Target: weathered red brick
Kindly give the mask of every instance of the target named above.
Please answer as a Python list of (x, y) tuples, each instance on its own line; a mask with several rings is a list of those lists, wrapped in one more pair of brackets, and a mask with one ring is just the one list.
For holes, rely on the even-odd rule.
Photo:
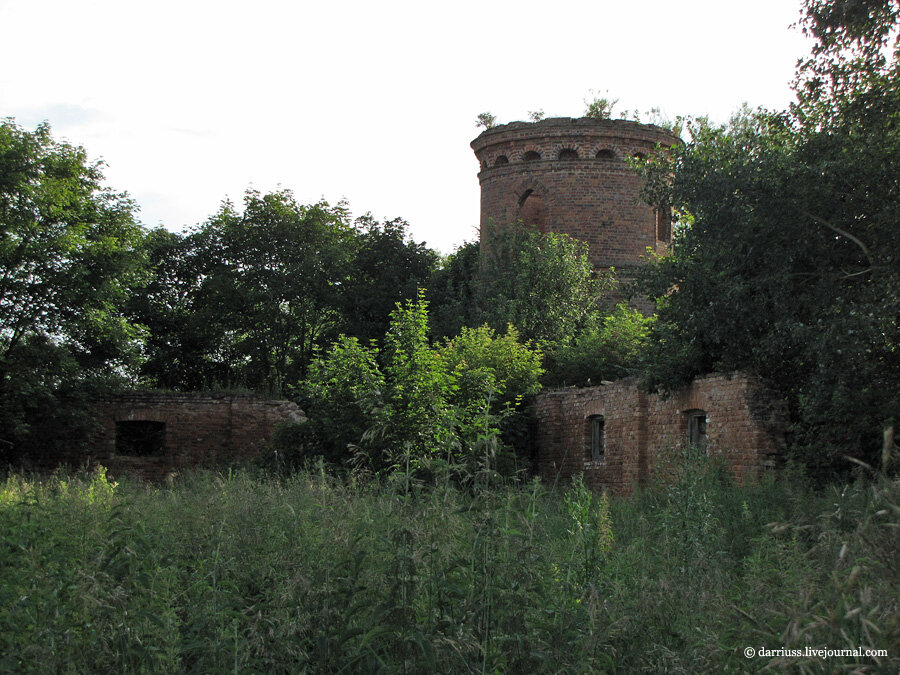
[[(689, 445), (688, 433), (689, 411), (702, 410), (708, 414), (707, 451), (710, 456), (721, 458), (739, 483), (755, 479), (761, 473), (775, 468), (783, 452), (787, 417), (785, 403), (757, 379), (739, 373), (731, 375), (714, 374), (698, 378), (689, 386), (666, 397), (641, 391), (633, 377), (604, 386), (578, 389), (572, 388), (543, 392), (536, 397), (533, 408), (537, 421), (536, 455), (538, 473), (547, 481), (567, 480), (582, 472), (588, 485), (622, 494), (630, 493), (636, 486), (646, 483), (667, 461), (678, 457)], [(605, 454), (602, 462), (590, 462), (588, 420), (593, 415), (603, 415), (605, 432)]]
[[(185, 393), (152, 393), (136, 392), (97, 399), (94, 404), (97, 423), (96, 436), (87, 450), (55, 454), (49, 448), (45, 456), (32, 458), (37, 466), (46, 468), (63, 464), (75, 465), (98, 464), (107, 467), (111, 475), (129, 474), (149, 479), (159, 479), (181, 468), (219, 466), (252, 458), (264, 449), (277, 423), (305, 421), (304, 413), (291, 401), (266, 399), (247, 395), (209, 395)], [(116, 453), (116, 424), (127, 421), (160, 422), (165, 424), (164, 448), (161, 454), (150, 456), (130, 456)]]
[[(660, 148), (669, 147), (679, 140), (659, 127), (622, 120), (552, 118), (535, 123), (515, 122), (484, 131), (471, 144), (480, 164), (482, 240), (490, 227), (522, 221), (543, 231), (564, 233), (588, 243), (590, 260), (595, 269), (614, 267), (626, 278), (632, 269), (646, 259), (648, 250), (663, 251), (671, 237), (664, 223), (658, 232), (656, 210), (643, 202), (640, 193), (644, 183), (638, 173), (628, 165), (628, 159), (638, 155), (649, 156)], [(541, 158), (529, 162), (525, 157), (528, 152), (538, 154)], [(575, 154), (576, 158), (560, 159), (560, 153)]]

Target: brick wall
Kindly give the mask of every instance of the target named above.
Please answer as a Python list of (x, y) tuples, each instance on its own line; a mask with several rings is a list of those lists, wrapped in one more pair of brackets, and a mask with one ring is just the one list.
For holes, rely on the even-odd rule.
[[(783, 449), (787, 415), (784, 402), (757, 380), (742, 374), (726, 375), (714, 374), (700, 378), (667, 398), (641, 391), (634, 379), (622, 380), (605, 386), (544, 392), (535, 399), (534, 408), (537, 424), (536, 449), (538, 472), (547, 481), (565, 480), (582, 471), (586, 484), (625, 495), (647, 481), (670, 459), (688, 447), (690, 411), (701, 410), (707, 412), (706, 446), (710, 456), (721, 458), (739, 483), (755, 479), (761, 472), (773, 469)], [(605, 451), (602, 461), (591, 461), (590, 419), (602, 415), (605, 435)]]
[(628, 166), (627, 158), (640, 154), (651, 155), (659, 143), (668, 146), (678, 141), (671, 134), (655, 126), (620, 120), (553, 118), (534, 123), (516, 122), (487, 130), (471, 143), (480, 164), (482, 241), (490, 225), (513, 223), (520, 219), (545, 231), (561, 232), (588, 243), (590, 260), (595, 270), (611, 267), (626, 271), (641, 262), (649, 249), (662, 252), (668, 241), (657, 238), (656, 211), (641, 200), (642, 179)]
[[(96, 436), (87, 455), (44, 458), (44, 464), (60, 463), (63, 459), (70, 464), (98, 463), (107, 467), (113, 476), (125, 473), (151, 479), (162, 478), (172, 471), (184, 468), (221, 465), (252, 458), (263, 450), (276, 424), (283, 422), (298, 422), (306, 419), (302, 411), (293, 402), (258, 398), (251, 396), (202, 395), (182, 393), (132, 393), (98, 399), (94, 406), (98, 425)], [(150, 422), (164, 424), (163, 446), (160, 452), (147, 456), (131, 456), (117, 451), (117, 423)]]

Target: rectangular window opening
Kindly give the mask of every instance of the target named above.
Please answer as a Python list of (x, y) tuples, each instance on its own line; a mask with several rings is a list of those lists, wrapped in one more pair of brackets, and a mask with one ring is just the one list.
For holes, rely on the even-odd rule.
[(708, 417), (706, 411), (700, 410), (692, 410), (687, 412), (689, 419), (689, 441), (692, 448), (703, 451), (707, 451), (707, 433)]
[(150, 456), (162, 456), (165, 451), (166, 422), (148, 421), (118, 421), (116, 425), (116, 453), (121, 455), (145, 457)]
[(603, 415), (596, 415), (588, 417), (588, 424), (589, 444), (587, 448), (587, 460), (593, 462), (601, 462), (605, 460), (605, 421)]
[(672, 212), (670, 207), (664, 206), (659, 206), (656, 211), (657, 233), (657, 240), (661, 241), (665, 243), (670, 243), (672, 238)]

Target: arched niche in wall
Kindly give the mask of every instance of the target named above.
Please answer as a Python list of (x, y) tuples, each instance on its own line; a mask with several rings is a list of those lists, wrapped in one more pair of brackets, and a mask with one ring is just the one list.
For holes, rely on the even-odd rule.
[(528, 189), (523, 194), (518, 203), (518, 219), (528, 226), (533, 227), (542, 233), (547, 233), (548, 229), (548, 221), (547, 208), (545, 203), (541, 196), (536, 193), (533, 189)]

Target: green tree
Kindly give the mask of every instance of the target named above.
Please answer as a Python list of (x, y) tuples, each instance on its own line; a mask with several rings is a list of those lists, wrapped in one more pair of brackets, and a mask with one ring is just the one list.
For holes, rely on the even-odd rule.
[(537, 393), (540, 388), (540, 378), (543, 373), (541, 352), (530, 344), (520, 340), (519, 333), (512, 325), (508, 325), (506, 333), (499, 335), (487, 325), (475, 328), (463, 327), (459, 335), (444, 342), (439, 351), (455, 382), (451, 398), (454, 403), (468, 409), (481, 406), (486, 400), (490, 400), (494, 414), (517, 407), (523, 397)]
[(144, 374), (154, 384), (189, 389), (217, 385), (240, 386), (277, 393), (290, 393), (304, 377), (315, 350), (335, 337), (343, 324), (342, 293), (350, 274), (356, 239), (343, 205), (299, 205), (288, 190), (264, 194), (251, 190), (245, 194), (242, 209), (227, 201), (204, 225), (182, 236), (155, 232), (149, 244), (154, 273), (145, 296), (132, 302), (134, 317), (152, 328)]
[(487, 439), (494, 463), (502, 447), (501, 424), (508, 414), (517, 409), (523, 396), (537, 392), (541, 372), (541, 352), (520, 341), (513, 328), (498, 337), (490, 328), (464, 329), (461, 335), (436, 347), (428, 340), (428, 307), (421, 293), (416, 299), (396, 304), (382, 350), (361, 345), (355, 337), (342, 336), (311, 365), (308, 378), (302, 386), (303, 404), (310, 416), (297, 449), (307, 455), (320, 454), (333, 461), (347, 462), (362, 448), (376, 470), (392, 466), (418, 470), (436, 461), (447, 462), (464, 475), (484, 457)]
[(364, 346), (354, 337), (341, 335), (333, 345), (311, 363), (308, 376), (300, 387), (301, 403), (309, 419), (301, 428), (299, 455), (289, 459), (294, 466), (300, 457), (322, 456), (325, 460), (337, 464), (346, 462), (352, 458), (356, 447), (360, 445), (367, 430), (377, 422), (377, 415), (384, 403), (385, 381), (378, 363), (379, 352), (376, 346)]
[(447, 450), (452, 430), (448, 395), (451, 384), (451, 375), (441, 355), (431, 348), (428, 337), (428, 318), (427, 303), (421, 295), (418, 299), (399, 305), (392, 314), (390, 328), (384, 339), (384, 370), (387, 382), (386, 408), (383, 413), (384, 426), (382, 432), (388, 447), (396, 451), (402, 450), (419, 459)]
[(694, 121), (689, 142), (651, 165), (648, 184), (652, 203), (670, 202), (681, 216), (671, 255), (646, 271), (647, 288), (659, 299), (659, 317), (648, 375), (651, 385), (670, 387), (702, 371), (739, 369), (754, 371), (774, 382), (789, 397), (794, 416), (794, 446), (813, 468), (832, 469), (850, 465), (840, 460), (845, 454), (878, 465), (883, 428), (900, 418), (900, 332), (900, 259), (895, 253), (900, 201), (900, 138), (897, 124), (900, 96), (896, 27), (900, 13), (896, 2), (847, 3), (810, 1), (804, 26), (818, 40), (812, 56), (800, 68), (796, 85), (798, 100), (789, 113), (743, 112), (722, 128)]
[(355, 222), (354, 252), (350, 266), (350, 273), (341, 291), (344, 332), (365, 342), (381, 338), (388, 329), (391, 315), (397, 303), (416, 298), (419, 289), (425, 285), (437, 264), (438, 254), (421, 243), (412, 242), (407, 236), (408, 225), (402, 218), (379, 223), (366, 214)]
[(437, 337), (451, 337), (457, 335), (463, 326), (477, 325), (475, 305), (480, 264), (480, 245), (478, 241), (464, 243), (440, 262), (428, 281), (427, 290), (431, 310), (433, 334)]
[(395, 302), (415, 296), (420, 285), (428, 278), (438, 256), (431, 250), (407, 239), (407, 224), (400, 219), (379, 223), (367, 215), (350, 227), (344, 206), (299, 205), (287, 190), (265, 195), (251, 191), (245, 196), (243, 212), (227, 202), (202, 228), (180, 235), (154, 230), (147, 243), (153, 276), (142, 294), (130, 302), (134, 318), (149, 328), (144, 378), (155, 386), (195, 389), (215, 384), (240, 386), (290, 392), (304, 376), (315, 351), (343, 332), (365, 342), (384, 336)]
[(148, 233), (144, 245), (148, 261), (149, 276), (144, 286), (129, 298), (127, 309), (129, 317), (146, 328), (144, 356), (140, 369), (141, 381), (150, 386), (180, 390), (198, 390), (216, 383), (226, 384), (233, 379), (231, 364), (222, 357), (227, 329), (223, 314), (218, 306), (211, 303), (205, 287), (222, 258), (217, 239), (208, 229), (181, 234), (158, 228)]
[(453, 385), (449, 397), (456, 409), (460, 452), (467, 473), (471, 474), (476, 467), (496, 469), (507, 475), (531, 460), (531, 417), (527, 406), (528, 398), (540, 390), (544, 356), (541, 350), (529, 342), (523, 342), (514, 326), (509, 324), (504, 334), (498, 334), (486, 325), (475, 328), (463, 327), (458, 336), (445, 341), (439, 350), (451, 373)]
[(48, 431), (46, 421), (56, 419), (59, 425), (64, 394), (83, 389), (88, 383), (113, 376), (128, 377), (138, 355), (141, 333), (125, 319), (120, 306), (142, 273), (141, 228), (135, 221), (133, 201), (103, 186), (102, 164), (89, 162), (85, 149), (54, 140), (47, 124), (40, 125), (32, 132), (22, 129), (10, 119), (0, 123), (0, 420), (0, 452), (19, 454), (32, 445), (35, 437)]
[(504, 331), (509, 323), (514, 325), (524, 339), (551, 348), (567, 342), (597, 319), (603, 294), (612, 288), (612, 276), (594, 274), (587, 256), (587, 244), (558, 233), (543, 234), (519, 224), (492, 228), (481, 243), (465, 244), (447, 258), (432, 276), (429, 294), (433, 302), (437, 336), (450, 337), (457, 335), (464, 326), (474, 327), (486, 324), (496, 331)]
[(611, 289), (612, 277), (594, 275), (589, 261), (587, 244), (560, 233), (543, 234), (523, 226), (494, 227), (482, 243), (482, 256), (475, 289), (474, 325), (485, 323), (496, 330), (502, 330), (511, 322), (525, 339), (550, 348), (566, 343), (596, 320), (603, 293)]
[(646, 333), (646, 321), (639, 312), (618, 307), (609, 317), (606, 299), (615, 284), (613, 274), (594, 274), (587, 256), (587, 245), (562, 234), (544, 235), (522, 225), (494, 228), (483, 243), (466, 244), (446, 259), (432, 277), (430, 287), (436, 336), (448, 338), (457, 336), (468, 327), (485, 326), (500, 332), (511, 324), (525, 341), (539, 345), (545, 356), (545, 384), (581, 384), (620, 377), (635, 370), (639, 357), (637, 345), (642, 344)]
[(251, 190), (245, 194), (242, 212), (228, 202), (204, 225), (217, 240), (222, 258), (205, 289), (209, 294), (209, 303), (224, 314), (230, 331), (228, 348), (244, 382), (248, 387), (285, 391), (302, 379), (317, 347), (335, 333), (341, 322), (339, 293), (347, 278), (348, 264), (352, 253), (353, 235), (343, 206), (332, 207), (323, 202), (315, 205), (299, 205), (287, 189), (264, 195)]

